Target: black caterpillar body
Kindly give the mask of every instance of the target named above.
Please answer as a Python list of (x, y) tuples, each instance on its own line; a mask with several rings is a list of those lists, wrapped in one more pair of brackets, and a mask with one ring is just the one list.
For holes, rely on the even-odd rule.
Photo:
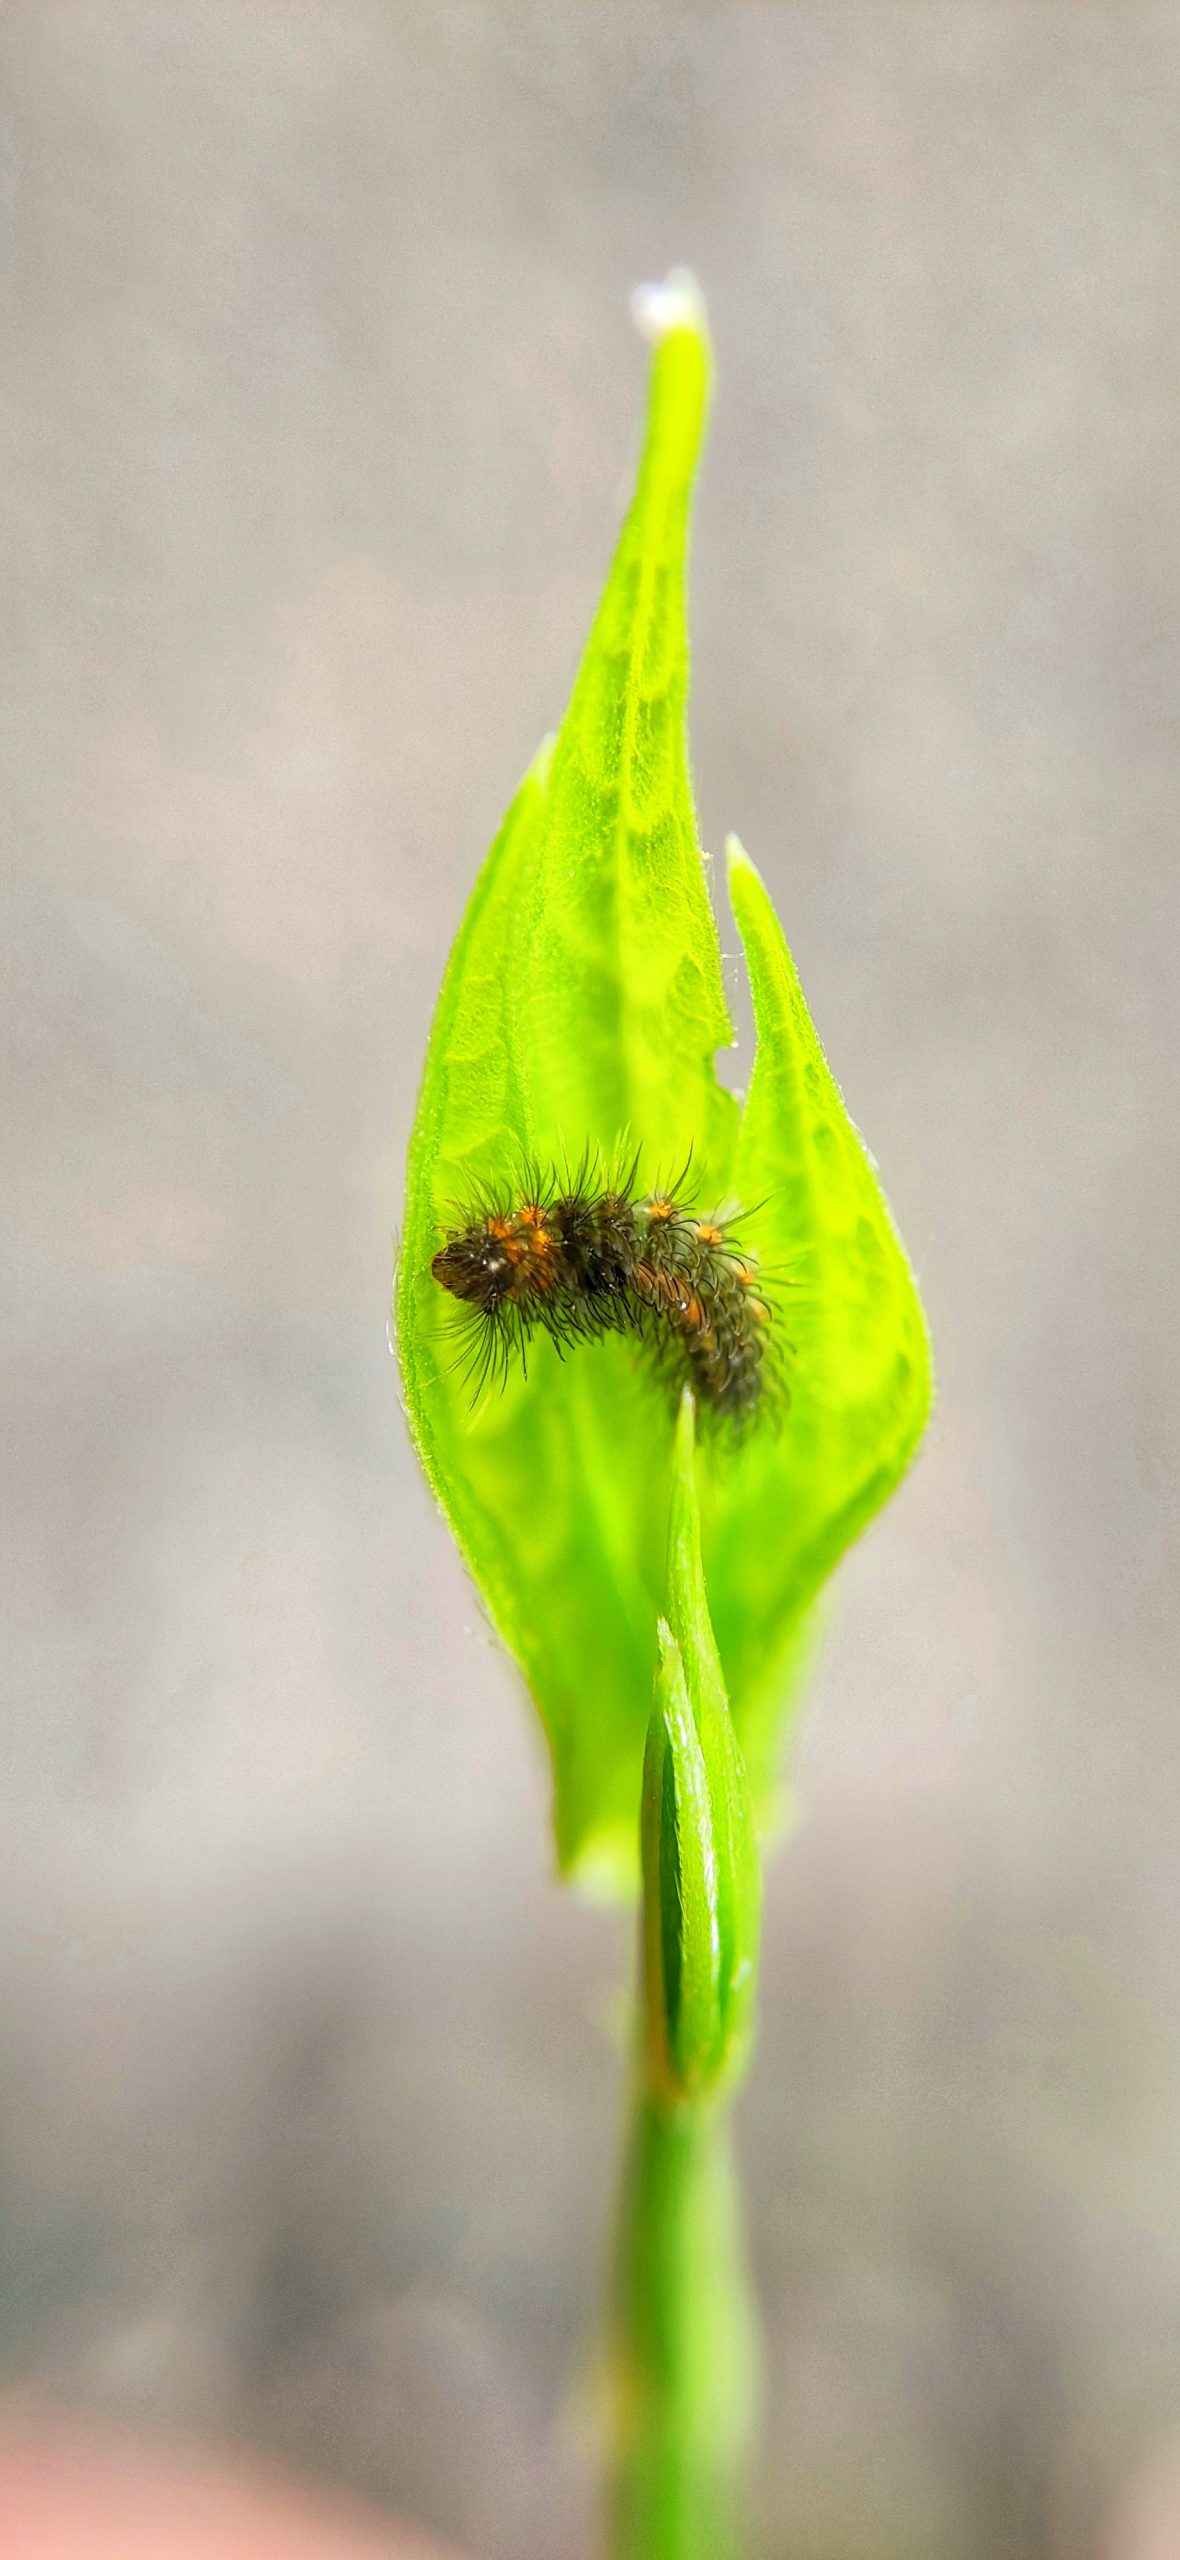
[(636, 1197), (633, 1176), (615, 1187), (593, 1188), (585, 1181), (525, 1181), (513, 1200), (486, 1198), (432, 1258), (432, 1277), (469, 1310), (476, 1326), (469, 1366), (478, 1391), (490, 1375), (504, 1375), (517, 1352), (524, 1360), (533, 1331), (546, 1332), (561, 1347), (614, 1332), (630, 1332), (642, 1342), (673, 1392), (689, 1384), (701, 1409), (741, 1426), (754, 1418), (774, 1366), (770, 1308), (755, 1258), (732, 1241), (733, 1222), (698, 1218), (673, 1191)]

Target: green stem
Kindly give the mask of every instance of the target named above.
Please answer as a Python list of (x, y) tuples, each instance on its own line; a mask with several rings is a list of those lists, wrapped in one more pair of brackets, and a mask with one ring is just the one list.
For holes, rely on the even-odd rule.
[(660, 2102), (638, 2083), (623, 2184), (612, 2311), (613, 2478), (609, 2544), (610, 2560), (735, 2560), (740, 2464), (750, 2435), (756, 2394), (755, 2329), (741, 2230), (727, 2113), (716, 2101)]

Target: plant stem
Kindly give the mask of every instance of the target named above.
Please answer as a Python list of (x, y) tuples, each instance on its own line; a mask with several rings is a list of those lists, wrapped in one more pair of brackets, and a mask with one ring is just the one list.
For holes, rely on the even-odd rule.
[(661, 2101), (638, 2080), (623, 2181), (612, 2308), (611, 2363), (613, 2454), (609, 2560), (735, 2560), (740, 2460), (751, 2434), (756, 2391), (755, 2325), (742, 2238), (727, 2111), (719, 2102)]

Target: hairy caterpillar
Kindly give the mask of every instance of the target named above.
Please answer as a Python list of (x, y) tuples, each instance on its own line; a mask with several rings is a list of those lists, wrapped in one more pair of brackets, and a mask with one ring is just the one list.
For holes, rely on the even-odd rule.
[(777, 1369), (770, 1305), (755, 1257), (735, 1244), (733, 1219), (700, 1219), (683, 1198), (683, 1183), (638, 1197), (635, 1162), (626, 1178), (595, 1183), (587, 1165), (574, 1177), (523, 1175), (511, 1196), (481, 1194), (432, 1259), (431, 1274), (471, 1314), (473, 1338), (468, 1366), (478, 1391), (492, 1374), (505, 1376), (515, 1354), (526, 1360), (530, 1336), (543, 1330), (559, 1347), (627, 1331), (645, 1345), (659, 1374), (675, 1392), (690, 1384), (702, 1411), (742, 1426), (753, 1418)]

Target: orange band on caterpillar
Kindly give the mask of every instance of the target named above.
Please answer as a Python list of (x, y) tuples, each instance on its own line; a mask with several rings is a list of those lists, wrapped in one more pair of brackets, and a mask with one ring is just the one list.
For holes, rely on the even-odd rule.
[(559, 1347), (627, 1331), (641, 1341), (673, 1393), (690, 1384), (701, 1410), (743, 1426), (754, 1417), (778, 1373), (771, 1310), (755, 1257), (735, 1243), (733, 1220), (698, 1218), (675, 1190), (636, 1197), (633, 1174), (617, 1185), (595, 1187), (586, 1179), (524, 1179), (514, 1200), (485, 1196), (445, 1241), (431, 1262), (432, 1277), (468, 1311), (474, 1325), (470, 1367), (477, 1393), (489, 1376), (505, 1375), (515, 1354), (525, 1358), (531, 1334), (544, 1331)]

